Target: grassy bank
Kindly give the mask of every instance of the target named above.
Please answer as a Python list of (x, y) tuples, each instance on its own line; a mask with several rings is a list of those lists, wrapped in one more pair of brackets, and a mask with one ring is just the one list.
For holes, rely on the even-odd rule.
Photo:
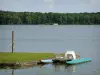
[(21, 53), (17, 52), (13, 54), (9, 52), (0, 52), (0, 63), (14, 62), (22, 62), (33, 61), (38, 60), (52, 58), (56, 56), (52, 53)]

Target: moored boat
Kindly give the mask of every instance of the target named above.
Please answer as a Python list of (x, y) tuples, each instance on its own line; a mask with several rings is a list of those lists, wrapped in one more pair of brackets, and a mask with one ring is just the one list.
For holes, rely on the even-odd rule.
[(58, 63), (62, 64), (60, 63), (67, 64), (76, 64), (90, 61), (93, 59), (89, 58), (80, 58), (80, 55), (78, 55), (73, 51), (68, 51), (65, 53), (65, 57), (63, 57), (59, 54), (60, 55), (56, 55), (56, 57), (52, 59), (39, 60), (41, 61), (38, 63), (42, 64), (53, 63)]
[(43, 64), (52, 63), (53, 62), (52, 59), (43, 59), (45, 60), (40, 60), (39, 64)]
[(82, 58), (78, 59), (75, 59), (70, 61), (66, 61), (66, 64), (77, 64), (81, 63), (88, 62), (92, 60), (91, 58)]

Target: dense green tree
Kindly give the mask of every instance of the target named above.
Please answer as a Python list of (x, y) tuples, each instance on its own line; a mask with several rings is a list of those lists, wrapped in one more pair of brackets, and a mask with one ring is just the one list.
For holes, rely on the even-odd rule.
[(0, 22), (1, 26), (3, 24), (34, 24), (32, 25), (41, 24), (48, 24), (53, 25), (51, 24), (57, 23), (61, 25), (65, 25), (72, 24), (70, 25), (75, 24), (85, 25), (98, 24), (99, 26), (100, 22), (100, 12), (94, 13), (86, 13), (88, 12), (80, 13), (56, 13), (50, 12), (46, 13), (36, 12), (18, 12), (4, 11), (1, 10), (0, 13)]

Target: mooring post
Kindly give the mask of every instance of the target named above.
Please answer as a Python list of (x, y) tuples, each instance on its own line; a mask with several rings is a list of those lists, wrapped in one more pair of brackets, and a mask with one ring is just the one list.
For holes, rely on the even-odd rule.
[(14, 75), (14, 70), (12, 70), (12, 75)]
[(14, 31), (12, 31), (12, 53), (14, 53)]

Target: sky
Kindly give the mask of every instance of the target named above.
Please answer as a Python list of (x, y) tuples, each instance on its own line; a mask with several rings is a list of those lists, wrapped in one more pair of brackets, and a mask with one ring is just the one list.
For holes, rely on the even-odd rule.
[(84, 12), (100, 12), (100, 0), (0, 0), (0, 10), (13, 11), (22, 12), (26, 11), (33, 12), (54, 12), (67, 13), (71, 13), (75, 12), (73, 13)]

